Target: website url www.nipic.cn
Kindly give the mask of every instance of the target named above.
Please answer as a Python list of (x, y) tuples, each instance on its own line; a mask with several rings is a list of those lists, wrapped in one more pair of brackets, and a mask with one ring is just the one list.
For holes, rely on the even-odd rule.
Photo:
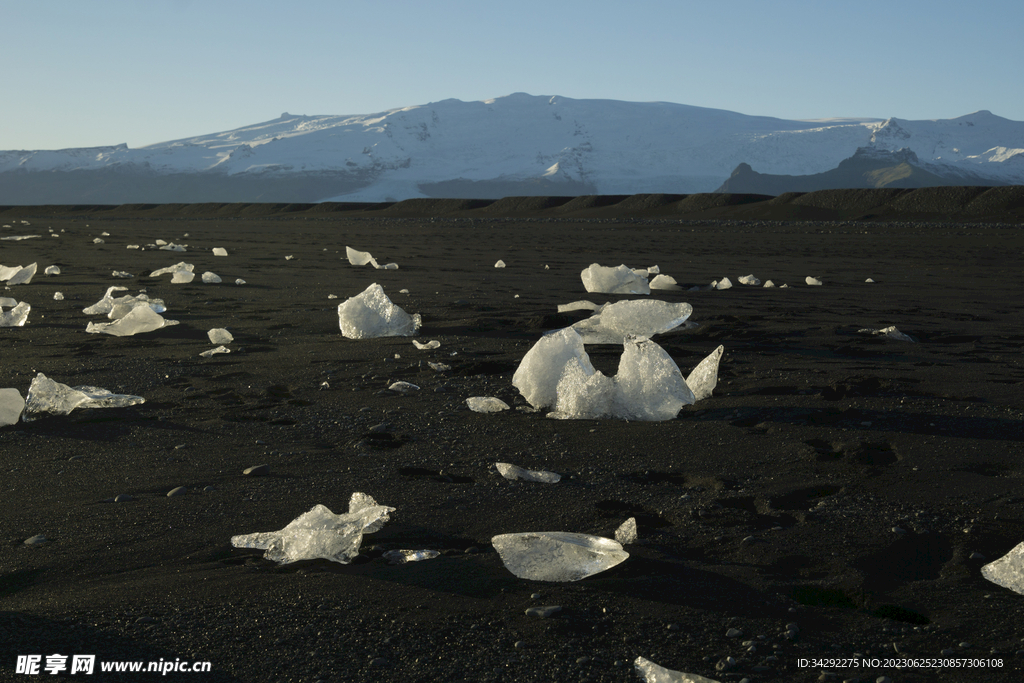
[(182, 660), (136, 661), (97, 661), (96, 655), (71, 655), (53, 654), (51, 655), (17, 655), (15, 673), (29, 675), (38, 675), (45, 674), (54, 675), (61, 673), (91, 675), (97, 672), (156, 673), (163, 675), (170, 673), (198, 673), (211, 672), (211, 662)]

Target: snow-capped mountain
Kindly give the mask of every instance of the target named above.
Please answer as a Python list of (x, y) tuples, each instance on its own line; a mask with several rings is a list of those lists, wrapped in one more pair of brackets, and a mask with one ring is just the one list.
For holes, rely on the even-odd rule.
[(991, 184), (1024, 184), (1024, 124), (981, 111), (954, 119), (917, 121), (869, 119), (787, 120), (663, 102), (639, 103), (608, 100), (579, 100), (519, 93), (486, 101), (447, 100), (362, 116), (299, 116), (284, 114), (278, 119), (229, 131), (130, 149), (125, 145), (51, 151), (0, 151), (0, 204), (231, 201), (384, 201), (426, 196), (493, 197), (520, 194), (627, 194), (651, 192), (691, 193), (714, 191), (743, 162), (763, 174), (804, 175), (826, 172), (862, 148), (884, 151), (912, 150), (923, 167), (942, 176), (989, 179)]

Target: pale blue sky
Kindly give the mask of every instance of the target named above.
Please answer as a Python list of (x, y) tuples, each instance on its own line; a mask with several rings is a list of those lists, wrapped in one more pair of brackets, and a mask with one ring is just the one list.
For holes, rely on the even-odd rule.
[(131, 147), (226, 130), (275, 118), (281, 114), (363, 114), (446, 99), (481, 100), (517, 92), (568, 97), (673, 102), (783, 118), (867, 117), (917, 119), (951, 118), (984, 109), (1009, 119), (1024, 120), (1021, 73), (1024, 66), (1024, 3), (1019, 1), (861, 0), (854, 2), (795, 0), (651, 0), (621, 1), (359, 0), (268, 2), (253, 0), (0, 0), (0, 149), (53, 149), (126, 143)]

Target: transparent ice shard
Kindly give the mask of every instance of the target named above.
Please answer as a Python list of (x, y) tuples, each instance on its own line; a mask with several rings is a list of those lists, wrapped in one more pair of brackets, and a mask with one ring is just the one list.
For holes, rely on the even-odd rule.
[(149, 277), (158, 277), (165, 274), (172, 274), (171, 284), (190, 283), (194, 278), (194, 265), (183, 262), (168, 267), (151, 272)]
[(741, 284), (745, 285), (756, 286), (761, 284), (761, 280), (752, 274), (744, 276), (740, 276), (738, 279)]
[(642, 657), (638, 657), (635, 661), (634, 665), (637, 673), (644, 683), (719, 683), (718, 681), (695, 674), (686, 673), (662, 667)]
[(585, 351), (582, 338), (571, 326), (543, 337), (527, 352), (513, 376), (512, 383), (534, 408), (552, 407), (556, 402), (559, 379), (570, 359), (576, 359), (583, 364), (584, 370), (589, 374), (596, 372)]
[(982, 576), (989, 581), (1020, 594), (1024, 594), (1024, 541), (1009, 551), (1006, 555), (982, 567), (981, 572)]
[(213, 349), (208, 350), (199, 354), (202, 357), (211, 357), (216, 354), (230, 353), (232, 351), (225, 346), (221, 345)]
[(141, 292), (137, 295), (133, 296), (126, 296), (112, 299), (110, 309), (107, 313), (108, 318), (114, 320), (122, 318), (136, 308), (141, 307), (147, 307), (158, 313), (166, 312), (166, 308), (162, 299), (150, 299), (145, 293)]
[(916, 341), (911, 337), (901, 332), (894, 326), (890, 326), (885, 328), (874, 330), (868, 328), (859, 330), (859, 333), (863, 333), (877, 335), (881, 335), (894, 340), (910, 342)]
[(657, 274), (649, 284), (651, 290), (679, 290), (681, 289), (674, 277), (664, 274)]
[(309, 511), (299, 516), (279, 531), (232, 536), (231, 542), (234, 547), (264, 549), (266, 559), (285, 564), (303, 560), (321, 558), (347, 565), (359, 552), (363, 534), (376, 532), (388, 521), (389, 515), (395, 508), (379, 505), (369, 495), (357, 492), (351, 496), (348, 514), (334, 514), (326, 506), (318, 504)]
[(393, 336), (414, 336), (421, 324), (421, 318), (419, 314), (410, 315), (390, 301), (379, 284), (374, 283), (358, 295), (347, 300), (338, 306), (339, 327), (346, 338), (359, 339)]
[(372, 265), (376, 268), (378, 267), (376, 261), (369, 252), (360, 251), (347, 246), (346, 247), (346, 253), (349, 263), (354, 266), (363, 266), (368, 264)]
[[(23, 327), (31, 310), (31, 305), (27, 302), (22, 301), (18, 303), (8, 297), (4, 300), (0, 300), (0, 327)], [(3, 306), (10, 306), (10, 310), (4, 311)]]
[(576, 581), (606, 570), (619, 564), (630, 556), (618, 542), (607, 538), (571, 532), (529, 532), (499, 535), (492, 538), (492, 543), (507, 569), (517, 577), (537, 581), (563, 582)]
[(111, 323), (89, 323), (86, 330), (87, 333), (101, 333), (116, 336), (133, 336), (137, 334), (151, 332), (167, 326), (177, 325), (179, 321), (166, 319), (147, 305), (141, 305), (133, 308), (124, 316)]
[(466, 399), (467, 406), (474, 412), (483, 413), (489, 413), (498, 412), (510, 409), (510, 406), (505, 402), (495, 397), (481, 397), (471, 397)]
[(812, 286), (820, 286), (823, 284), (822, 280), (816, 278), (808, 275), (805, 279), (806, 284)]
[(581, 272), (581, 279), (587, 292), (630, 294), (650, 294), (650, 288), (646, 276), (638, 274), (627, 266), (607, 267), (594, 263)]
[(416, 340), (413, 340), (413, 343), (416, 348), (422, 350), (426, 350), (435, 349), (440, 347), (440, 342), (436, 340), (432, 340), (425, 343), (422, 343)]
[(25, 401), (18, 390), (14, 388), (4, 388), (0, 390), (0, 427), (16, 424), (20, 417), (25, 406)]
[(528, 470), (509, 463), (498, 462), (494, 464), (498, 471), (505, 479), (512, 480), (518, 480), (542, 483), (556, 483), (560, 481), (561, 475), (553, 472), (540, 470)]
[(683, 324), (692, 313), (692, 306), (687, 303), (672, 303), (659, 300), (627, 300), (605, 305), (601, 310), (589, 318), (571, 325), (582, 337), (584, 344), (619, 344), (627, 337), (632, 335), (648, 337), (669, 331)]
[(71, 387), (48, 378), (42, 373), (38, 373), (32, 382), (27, 393), (25, 410), (22, 418), (25, 423), (39, 418), (41, 413), (50, 413), (56, 415), (66, 415), (77, 408), (100, 408), (123, 407), (144, 403), (145, 399), (139, 396), (115, 394), (105, 389), (89, 386)]
[(722, 280), (712, 283), (714, 288), (718, 290), (723, 290), (731, 288), (733, 285), (729, 278), (725, 276)]
[(579, 300), (565, 304), (558, 305), (557, 310), (558, 313), (569, 312), (577, 310), (596, 310), (600, 307), (596, 304), (587, 300)]
[(696, 366), (686, 378), (686, 383), (693, 393), (695, 401), (702, 400), (711, 396), (717, 384), (719, 362), (724, 352), (724, 346), (720, 345)]
[(428, 549), (418, 550), (401, 549), (403, 550), (393, 550), (382, 553), (382, 558), (388, 560), (390, 564), (402, 564), (436, 558), (441, 554), (437, 551)]
[(113, 286), (108, 288), (101, 300), (91, 306), (83, 309), (83, 313), (90, 315), (97, 315), (109, 313), (113, 307), (114, 292), (127, 291), (126, 287)]
[(208, 330), (208, 337), (211, 343), (216, 344), (226, 344), (233, 341), (233, 336), (226, 328), (216, 328)]
[(630, 517), (618, 527), (615, 533), (615, 540), (623, 546), (636, 542), (638, 538), (637, 531), (637, 526), (635, 517)]
[(33, 263), (28, 266), (23, 267), (19, 266), (8, 267), (4, 266), (0, 266), (0, 281), (6, 281), (7, 285), (10, 286), (21, 284), (29, 284), (36, 273), (37, 269), (37, 263)]
[(202, 274), (201, 279), (203, 283), (212, 284), (221, 283), (222, 281), (221, 277), (211, 271), (207, 271)]

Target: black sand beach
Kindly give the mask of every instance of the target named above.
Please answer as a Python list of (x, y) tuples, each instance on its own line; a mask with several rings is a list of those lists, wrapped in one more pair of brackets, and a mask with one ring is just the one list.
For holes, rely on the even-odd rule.
[[(40, 234), (36, 239), (0, 242), (0, 265), (40, 264), (33, 281), (2, 293), (33, 305), (26, 326), (0, 329), (1, 386), (26, 391), (34, 375), (145, 397), (146, 403), (0, 427), (0, 680), (33, 680), (14, 672), (18, 655), (94, 654), (99, 661), (210, 662), (210, 672), (61, 675), (103, 681), (633, 681), (636, 657), (720, 681), (1019, 681), (1024, 673), (1024, 597), (984, 580), (979, 569), (1024, 541), (1024, 400), (1022, 396), (1022, 188), (941, 188), (765, 197), (718, 195), (415, 201), (388, 206), (292, 205), (0, 207), (1, 236)], [(511, 374), (542, 333), (586, 317), (584, 312), (557, 314), (558, 303), (636, 298), (585, 292), (579, 271), (593, 263), (659, 268), (684, 287), (651, 297), (692, 303), (695, 328), (654, 337), (686, 373), (719, 345), (725, 346), (717, 391), (669, 421), (555, 420), (524, 410)], [(277, 530), (318, 503), (343, 513), (354, 491), (397, 509), (349, 566), (318, 560), (279, 566), (229, 542), (233, 535)], [(640, 536), (619, 566), (572, 584), (519, 580), (504, 568), (489, 539), (519, 531), (569, 531), (608, 536), (632, 515)], [(421, 352), (405, 337), (350, 341), (338, 331), (337, 304), (375, 282), (424, 324), (416, 340), (439, 340), (440, 348)], [(176, 326), (128, 338), (86, 333), (85, 309), (116, 284), (163, 299)], [(183, 261), (223, 277), (222, 284), (176, 284), (148, 273)], [(496, 461), (561, 473), (554, 485), (506, 481), (493, 469)], [(399, 548), (436, 549), (440, 558), (393, 566), (380, 555)], [(474, 414), (464, 402), (470, 396), (499, 396), (515, 409), (497, 414)], [(205, 358), (208, 329), (231, 330), (233, 353)], [(597, 369), (614, 374), (622, 347), (587, 347)], [(344, 247), (366, 250), (398, 271), (350, 266)], [(892, 325), (917, 340), (914, 344), (858, 332)], [(125, 248), (158, 240), (189, 245), (186, 253)], [(737, 277), (750, 273), (788, 289), (740, 286)], [(398, 379), (422, 387), (410, 396), (385, 390)], [(525, 615), (527, 607), (560, 605), (546, 620)], [(736, 285), (722, 292), (705, 287), (724, 276)], [(269, 476), (242, 476), (243, 470), (263, 463)], [(451, 371), (435, 372), (426, 361), (447, 363)]]

